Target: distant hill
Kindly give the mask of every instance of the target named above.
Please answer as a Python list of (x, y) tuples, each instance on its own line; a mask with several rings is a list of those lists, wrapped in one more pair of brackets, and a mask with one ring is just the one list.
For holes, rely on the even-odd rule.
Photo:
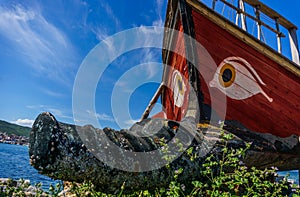
[(29, 136), (31, 129), (31, 128), (18, 125), (14, 124), (4, 121), (0, 120), (0, 132), (6, 133), (10, 135), (10, 134), (14, 134), (20, 136), (25, 136), (29, 137)]

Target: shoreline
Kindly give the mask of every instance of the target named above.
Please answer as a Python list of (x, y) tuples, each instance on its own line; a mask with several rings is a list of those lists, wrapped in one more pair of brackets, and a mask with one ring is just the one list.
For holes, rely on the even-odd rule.
[(29, 137), (25, 136), (19, 136), (14, 134), (10, 134), (10, 135), (6, 133), (0, 132), (0, 143), (6, 144), (19, 145), (25, 146), (29, 146)]
[(23, 146), (27, 146), (28, 148), (29, 144), (30, 143), (20, 143), (12, 141), (0, 141), (0, 144), (16, 145)]

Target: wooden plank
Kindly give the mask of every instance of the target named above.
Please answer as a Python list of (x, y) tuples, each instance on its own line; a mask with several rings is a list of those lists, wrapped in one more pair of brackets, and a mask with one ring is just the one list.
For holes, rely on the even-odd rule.
[(233, 35), (248, 45), (252, 47), (256, 50), (270, 58), (275, 61), (280, 65), (291, 72), (292, 72), (298, 76), (300, 76), (300, 66), (294, 63), (290, 60), (282, 55), (281, 55), (265, 44), (252, 36), (249, 34), (241, 30), (230, 22), (225, 19), (203, 4), (202, 3), (195, 0), (187, 0), (187, 1), (193, 8), (196, 12), (200, 13)]
[[(197, 39), (201, 41), (201, 45), (205, 41), (207, 49), (213, 48), (210, 50), (216, 50), (222, 48), (226, 49), (227, 54), (223, 54), (225, 53), (220, 50), (216, 53), (212, 54), (215, 60), (219, 60), (215, 63), (218, 64), (224, 59), (228, 56), (236, 54), (237, 50), (240, 53), (244, 51), (244, 55), (248, 56), (251, 64), (251, 59), (256, 59), (254, 64), (258, 64), (262, 67), (267, 67), (265, 70), (279, 74), (274, 76), (271, 76), (272, 80), (277, 80), (272, 82), (277, 82), (288, 87), (292, 88), (291, 91), (300, 97), (300, 93), (297, 88), (297, 85), (300, 81), (299, 77), (292, 74), (288, 71), (284, 69), (278, 64), (276, 62), (270, 61), (270, 58), (261, 55), (261, 53), (236, 39), (232, 35), (221, 29), (212, 23), (207, 22), (204, 24), (199, 22), (202, 20), (197, 16), (199, 15), (194, 15), (196, 23), (196, 30)], [(286, 80), (284, 76), (289, 75), (291, 79)], [(202, 29), (197, 27), (205, 25), (206, 28)], [(260, 59), (255, 57), (260, 56)], [(214, 35), (218, 33), (218, 36)], [(270, 63), (272, 66), (268, 66)], [(198, 33), (201, 32), (201, 34)]]
[(299, 54), (299, 49), (297, 36), (296, 31), (296, 29), (291, 29), (289, 30), (289, 34), (290, 46), (292, 55), (292, 59), (296, 64), (300, 65)]
[[(195, 117), (199, 115), (197, 114), (194, 118), (198, 121), (203, 120), (203, 112), (202, 114), (203, 108), (202, 101), (203, 101), (201, 89), (200, 75), (196, 67), (198, 63), (198, 59), (197, 52), (195, 46), (194, 40), (195, 36), (194, 23), (192, 15), (192, 8), (186, 2), (186, 0), (179, 0), (178, 5), (180, 13), (180, 19), (182, 23), (183, 31), (186, 36), (184, 36), (184, 43), (186, 55), (186, 61), (188, 69), (189, 84), (193, 90), (197, 97), (194, 99), (189, 99), (189, 103), (187, 111), (189, 111), (189, 107), (192, 106), (197, 106), (199, 107), (200, 115), (199, 117)], [(189, 97), (192, 96), (193, 95), (189, 95)]]
[[(257, 18), (249, 14), (242, 9), (238, 8), (230, 3), (229, 3), (225, 0), (221, 0), (222, 2), (231, 8), (235, 10), (239, 13), (243, 14), (243, 15), (248, 17), (255, 21), (257, 20)], [(281, 32), (275, 29), (269, 25), (263, 22), (264, 21), (259, 21), (259, 23), (276, 34), (281, 35), (283, 38), (284, 36), (285, 35)], [(242, 22), (242, 29), (246, 31), (246, 24), (243, 24)]]
[[(214, 50), (219, 50), (212, 54), (218, 65), (223, 59), (229, 56), (233, 56), (237, 54), (237, 52), (246, 57), (250, 63), (260, 65), (258, 68), (267, 73), (261, 73), (263, 78), (269, 78), (266, 80), (272, 80), (268, 83), (271, 85), (280, 84), (279, 88), (280, 87), (284, 87), (283, 91), (285, 92), (290, 90), (291, 94), (295, 94), (296, 97), (300, 97), (300, 92), (299, 94), (298, 88), (300, 81), (299, 77), (292, 74), (284, 69), (279, 65), (268, 58), (260, 54), (260, 53), (236, 39), (234, 37), (211, 23), (199, 24), (200, 18), (195, 15), (196, 25), (197, 39), (203, 43), (207, 49)], [(202, 26), (205, 25), (206, 29), (197, 28), (198, 26)], [(272, 72), (273, 76), (269, 76), (268, 72)], [(224, 52), (221, 48), (227, 51), (225, 55)], [(201, 35), (197, 34), (201, 31)], [(290, 78), (286, 78), (287, 75)], [(271, 89), (277, 89), (275, 87)], [(268, 88), (269, 86), (263, 87)], [(263, 69), (260, 68), (263, 67)]]
[[(229, 56), (240, 56), (246, 58), (267, 85), (262, 87), (264, 91), (272, 97), (274, 100), (271, 104), (260, 94), (241, 101), (236, 101), (232, 99), (228, 98), (227, 103), (227, 118), (246, 122), (248, 127), (256, 131), (275, 133), (276, 135), (285, 136), (300, 132), (300, 127), (299, 120), (300, 116), (299, 111), (300, 95), (298, 90), (300, 85), (300, 78), (282, 67), (271, 59), (265, 56), (251, 47), (244, 43), (196, 12), (193, 12), (195, 23), (196, 38), (208, 51), (216, 62), (217, 66), (222, 61)], [(206, 77), (212, 79), (217, 67), (213, 67), (211, 68), (206, 68)], [(202, 90), (205, 94), (205, 102), (210, 104), (208, 90)], [(206, 28), (199, 28), (204, 26)], [(216, 105), (223, 105), (221, 103)], [(204, 69), (202, 66), (202, 72)]]
[[(164, 107), (164, 109), (168, 119), (175, 120), (181, 120), (181, 119), (184, 115), (184, 111), (181, 109), (185, 108), (187, 108), (187, 103), (188, 99), (186, 94), (185, 97), (185, 102), (183, 108), (177, 108), (174, 104), (173, 90), (171, 89), (172, 85), (172, 76), (173, 72), (171, 71), (177, 70), (181, 73), (185, 79), (188, 79), (188, 70), (186, 64), (186, 60), (184, 57), (186, 52), (185, 51), (184, 39), (183, 34), (176, 34), (178, 35), (174, 36), (172, 42), (175, 50), (177, 51), (171, 52), (170, 52), (168, 60), (169, 61), (164, 63), (167, 64), (169, 68), (167, 73), (165, 73), (166, 79), (166, 83), (168, 88), (166, 88), (163, 94), (162, 104)], [(178, 20), (176, 26), (175, 25), (176, 28), (179, 32), (183, 32), (183, 27), (180, 20)]]
[[(274, 10), (269, 7), (260, 1), (258, 0), (242, 0), (247, 3), (255, 8), (255, 7), (259, 7), (261, 12), (262, 12), (266, 15), (275, 20), (277, 18), (280, 25), (281, 25), (287, 29), (297, 29), (297, 28), (294, 24), (278, 13)], [(284, 3), (283, 1), (282, 3)]]
[[(225, 31), (219, 28), (211, 23), (200, 24), (200, 18), (195, 15), (196, 25), (197, 38), (201, 44), (204, 42), (206, 43), (205, 47), (208, 49), (212, 48), (211, 50), (218, 48), (226, 48), (227, 54), (222, 54), (222, 50), (219, 50), (219, 52), (213, 54), (214, 59), (217, 59), (216, 64), (219, 64), (222, 60), (226, 58), (226, 56), (233, 55), (238, 51), (240, 52), (245, 51), (245, 55), (249, 56), (248, 60), (249, 59), (257, 59), (255, 63), (256, 65), (259, 60), (259, 64), (264, 67), (270, 65), (270, 58), (263, 56), (259, 52), (245, 44), (236, 39), (233, 39), (232, 35), (229, 34)], [(288, 71), (284, 69), (279, 65), (275, 62), (272, 61), (270, 68), (266, 68), (266, 70), (270, 69), (275, 72), (276, 70), (279, 75), (271, 78), (277, 81), (281, 84), (286, 84), (286, 86), (291, 87), (292, 92), (299, 96), (300, 96), (300, 92), (297, 89), (297, 84), (300, 82), (299, 77), (293, 75)], [(290, 75), (292, 78), (286, 81), (284, 78), (284, 75)], [(202, 29), (197, 27), (204, 25), (207, 28)], [(255, 57), (259, 55), (262, 56), (258, 59)], [(200, 36), (198, 32), (202, 32)], [(213, 35), (218, 33), (218, 36)], [(212, 43), (214, 44), (209, 44)]]
[[(286, 137), (294, 134), (293, 131), (297, 132), (294, 128), (299, 128), (299, 124), (294, 125), (292, 121), (291, 123), (288, 118), (286, 121), (279, 117), (284, 117), (284, 115), (273, 114), (273, 110), (271, 111), (267, 109), (258, 110), (258, 104), (256, 103), (252, 104), (247, 101), (236, 101), (229, 98), (227, 101), (226, 120), (236, 120), (249, 129), (253, 131), (265, 133), (271, 133), (274, 135), (282, 137)], [(210, 103), (208, 99), (210, 99), (208, 94), (204, 90), (205, 98), (205, 103), (209, 105)], [(218, 103), (214, 104), (218, 107)], [(222, 105), (222, 103), (219, 104)], [(273, 123), (276, 122), (276, 124)], [(216, 110), (218, 109), (213, 109)]]
[(142, 115), (140, 122), (141, 121), (145, 119), (148, 118), (149, 115), (156, 103), (163, 90), (165, 87), (165, 85), (163, 81), (158, 88), (154, 95), (150, 101), (147, 107)]
[[(299, 123), (295, 124), (287, 119), (286, 121), (282, 119), (287, 118), (282, 114), (279, 113), (275, 114), (273, 110), (266, 109), (259, 110), (259, 105), (254, 101), (258, 101), (262, 98), (259, 98), (260, 94), (254, 99), (248, 99), (243, 101), (239, 101), (233, 100), (229, 98), (227, 101), (227, 111), (226, 120), (236, 120), (252, 131), (267, 133), (273, 133), (273, 135), (277, 134), (277, 136), (286, 137), (292, 135), (294, 130), (296, 132), (295, 128), (299, 128)], [(210, 100), (210, 96), (207, 91), (203, 91), (205, 95), (205, 103), (211, 106)], [(217, 107), (213, 110), (217, 110), (219, 106), (224, 103), (213, 103)]]
[[(261, 93), (244, 100), (236, 100), (228, 98), (227, 103), (227, 119), (239, 120), (247, 125), (251, 129), (256, 131), (272, 133), (279, 136), (288, 136), (295, 133), (300, 134), (300, 128), (299, 102), (300, 94), (299, 88), (300, 80), (300, 76), (299, 67), (286, 58), (279, 54), (274, 50), (262, 43), (252, 36), (242, 31), (220, 16), (209, 9), (201, 6), (197, 3), (198, 7), (193, 6), (193, 12), (196, 39), (210, 52), (217, 65), (222, 61), (229, 56), (240, 56), (245, 58), (251, 64), (258, 74), (267, 85), (261, 87), (267, 94), (273, 98), (273, 102), (269, 103)], [(201, 74), (205, 73), (203, 77), (208, 81), (212, 79), (217, 67), (212, 68), (208, 67), (205, 63), (201, 61), (201, 54), (199, 63)], [(211, 104), (209, 91), (219, 92), (217, 94), (223, 94), (217, 89), (208, 88), (203, 82), (202, 90), (204, 93), (204, 100), (206, 104)], [(173, 56), (172, 65), (183, 66), (182, 61), (179, 56)], [(217, 101), (216, 108), (221, 107), (225, 104)], [(180, 42), (172, 40), (182, 50)], [(187, 0), (187, 2), (193, 2), (193, 0)], [(203, 22), (204, 19), (209, 22)], [(199, 13), (199, 16), (195, 13)]]

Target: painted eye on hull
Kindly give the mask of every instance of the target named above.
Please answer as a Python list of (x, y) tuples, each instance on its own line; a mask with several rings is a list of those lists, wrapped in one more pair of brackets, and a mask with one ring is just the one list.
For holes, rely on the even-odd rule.
[(214, 87), (217, 88), (229, 97), (233, 99), (240, 100), (246, 99), (260, 93), (270, 102), (274, 100), (266, 94), (263, 90), (260, 85), (267, 86), (262, 80), (254, 69), (245, 59), (238, 57), (228, 57), (221, 62), (217, 69), (212, 81), (209, 83), (210, 87)]
[(173, 93), (174, 105), (178, 107), (182, 107), (184, 102), (184, 97), (186, 90), (186, 86), (182, 76), (180, 72), (176, 70), (175, 70), (172, 75), (172, 85)]

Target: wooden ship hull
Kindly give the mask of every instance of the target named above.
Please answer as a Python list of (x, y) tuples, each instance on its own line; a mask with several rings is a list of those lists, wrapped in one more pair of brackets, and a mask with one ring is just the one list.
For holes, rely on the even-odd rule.
[[(226, 113), (225, 120), (237, 126), (241, 126), (253, 131), (261, 133), (269, 133), (278, 137), (287, 137), (293, 135), (300, 136), (300, 91), (300, 76), (299, 55), (294, 31), (296, 27), (277, 13), (258, 1), (241, 1), (261, 8), (261, 12), (268, 13), (270, 17), (279, 17), (278, 24), (288, 28), (291, 43), (294, 62), (281, 54), (280, 37), (282, 33), (260, 21), (260, 24), (264, 24), (277, 34), (279, 47), (277, 51), (250, 34), (244, 29), (233, 23), (199, 1), (193, 0), (173, 0), (169, 1), (165, 29), (171, 28), (190, 36), (199, 45), (206, 49), (206, 54), (202, 54), (203, 50), (197, 47), (193, 50), (186, 48), (188, 40), (179, 34), (173, 35), (165, 33), (163, 57), (164, 63), (175, 69), (165, 69), (163, 82), (168, 86), (162, 92), (162, 104), (164, 108), (164, 116), (169, 119), (180, 121), (185, 115), (188, 97), (189, 85), (185, 80), (181, 80), (180, 85), (174, 78), (176, 72), (180, 72), (183, 78), (188, 78), (191, 74), (190, 67), (195, 67), (198, 82), (196, 84), (198, 90), (201, 108), (203, 109), (201, 119), (209, 119), (212, 110), (222, 117), (224, 110), (222, 105), (226, 105)], [(176, 89), (183, 89), (182, 96), (185, 100), (178, 104), (179, 96), (175, 96)], [(197, 65), (191, 65), (185, 60), (190, 57), (196, 59)], [(213, 65), (208, 63), (207, 53), (213, 61)], [(181, 54), (173, 53), (174, 49)], [(244, 10), (239, 10), (245, 15)], [(227, 2), (227, 6), (233, 6)], [(225, 96), (226, 100), (220, 98)], [(215, 107), (211, 106), (213, 101)], [(181, 88), (183, 82), (184, 89)]]

